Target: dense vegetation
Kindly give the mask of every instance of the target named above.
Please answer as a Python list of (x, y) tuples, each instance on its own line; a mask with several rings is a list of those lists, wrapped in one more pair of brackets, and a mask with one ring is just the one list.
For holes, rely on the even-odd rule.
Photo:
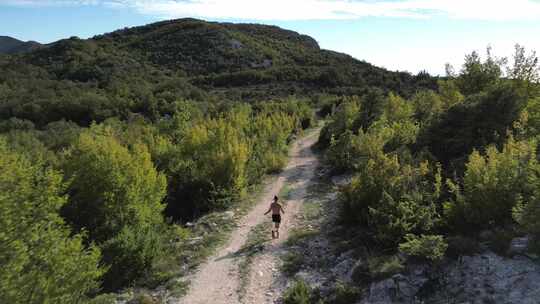
[(93, 121), (100, 122), (111, 117), (126, 119), (132, 113), (137, 113), (154, 120), (165, 115), (173, 115), (178, 108), (177, 99), (187, 99), (200, 101), (231, 100), (266, 100), (276, 97), (284, 98), (293, 95), (308, 97), (324, 94), (361, 94), (371, 87), (395, 91), (405, 96), (413, 94), (417, 87), (436, 88), (435, 79), (424, 73), (414, 76), (407, 73), (386, 71), (346, 55), (320, 49), (312, 38), (272, 26), (243, 24), (211, 23), (193, 19), (181, 19), (126, 29), (84, 40), (74, 37), (56, 42), (31, 53), (0, 57), (0, 119), (6, 120), (14, 117), (26, 120), (40, 128), (51, 122), (63, 119), (87, 126)]
[(352, 182), (341, 189), (340, 198), (343, 222), (354, 228), (364, 241), (385, 254), (401, 252), (413, 258), (434, 261), (442, 259), (446, 253), (466, 252), (469, 246), (482, 231), (490, 231), (492, 249), (505, 255), (512, 235), (529, 234), (536, 243), (540, 242), (538, 203), (540, 168), (537, 149), (539, 136), (537, 128), (540, 96), (538, 60), (534, 52), (529, 53), (517, 45), (511, 66), (506, 59), (495, 58), (488, 48), (487, 57), (483, 61), (476, 52), (466, 56), (464, 65), (458, 75), (449, 71), (448, 78), (439, 81), (438, 91), (419, 91), (407, 99), (391, 93), (385, 96), (375, 91), (359, 97), (348, 97), (334, 100), (334, 112), (320, 136), (319, 145), (325, 152), (325, 160), (337, 172), (349, 172), (353, 174)]

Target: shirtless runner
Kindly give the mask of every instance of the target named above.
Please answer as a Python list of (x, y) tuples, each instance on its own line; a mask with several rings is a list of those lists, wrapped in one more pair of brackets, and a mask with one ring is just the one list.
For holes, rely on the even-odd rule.
[(264, 213), (265, 215), (269, 213), (271, 210), (272, 214), (272, 221), (274, 222), (275, 226), (275, 231), (273, 228), (272, 233), (272, 238), (279, 238), (279, 228), (281, 220), (281, 213), (285, 213), (283, 208), (281, 204), (278, 203), (278, 197), (274, 195), (274, 199), (269, 208), (267, 212)]

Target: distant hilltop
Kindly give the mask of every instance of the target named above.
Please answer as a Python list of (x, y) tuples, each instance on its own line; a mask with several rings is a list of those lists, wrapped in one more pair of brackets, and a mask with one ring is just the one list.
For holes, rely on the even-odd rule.
[(37, 42), (33, 41), (29, 41), (25, 42), (8, 36), (0, 36), (0, 54), (7, 54), (26, 53), (31, 51), (42, 47), (43, 45)]

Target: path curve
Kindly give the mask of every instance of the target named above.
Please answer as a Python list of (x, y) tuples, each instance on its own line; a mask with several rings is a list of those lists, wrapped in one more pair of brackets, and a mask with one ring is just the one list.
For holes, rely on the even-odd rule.
[(280, 233), (280, 239), (272, 241), (255, 260), (254, 266), (248, 275), (250, 279), (247, 288), (246, 295), (241, 302), (247, 304), (273, 303), (278, 295), (271, 291), (278, 263), (278, 258), (277, 254), (291, 227), (299, 210), (309, 184), (314, 174), (318, 161), (311, 148), (317, 140), (320, 128), (295, 142), (290, 151), (288, 164), (275, 181), (267, 185), (250, 212), (241, 219), (238, 226), (232, 233), (228, 242), (199, 267), (193, 278), (187, 295), (179, 300), (178, 304), (236, 304), (240, 302), (238, 295), (239, 285), (239, 271), (235, 253), (239, 251), (245, 243), (251, 229), (269, 218), (263, 215), (274, 195), (278, 194), (286, 182), (292, 189), (283, 218)]

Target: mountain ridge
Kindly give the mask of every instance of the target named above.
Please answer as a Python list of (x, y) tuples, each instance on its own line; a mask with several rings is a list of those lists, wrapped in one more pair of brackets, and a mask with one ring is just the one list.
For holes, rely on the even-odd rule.
[(27, 41), (25, 42), (9, 36), (0, 36), (0, 54), (9, 54), (26, 53), (42, 47), (43, 45), (35, 41)]
[[(219, 23), (187, 18), (159, 22), (115, 31), (87, 39), (72, 37), (57, 41), (29, 52), (9, 55), (0, 57), (0, 67), (10, 76), (0, 77), (13, 91), (9, 104), (0, 109), (0, 117), (18, 117), (42, 124), (53, 118), (72, 120), (84, 125), (118, 115), (124, 117), (131, 112), (154, 117), (170, 113), (176, 101), (186, 99), (205, 101), (247, 101), (252, 102), (284, 98), (291, 96), (312, 98), (321, 95), (364, 95), (375, 88), (383, 93), (393, 91), (409, 97), (422, 88), (437, 89), (437, 79), (427, 74), (412, 75), (406, 72), (392, 72), (344, 54), (320, 48), (316, 40), (306, 35), (274, 26), (255, 24)], [(59, 97), (36, 98), (32, 93), (17, 89), (22, 83), (52, 90), (50, 96), (59, 95)], [(89, 99), (81, 104), (97, 103), (99, 112), (68, 100)], [(38, 108), (50, 111), (49, 115), (43, 115)], [(70, 88), (60, 90), (54, 87)]]

